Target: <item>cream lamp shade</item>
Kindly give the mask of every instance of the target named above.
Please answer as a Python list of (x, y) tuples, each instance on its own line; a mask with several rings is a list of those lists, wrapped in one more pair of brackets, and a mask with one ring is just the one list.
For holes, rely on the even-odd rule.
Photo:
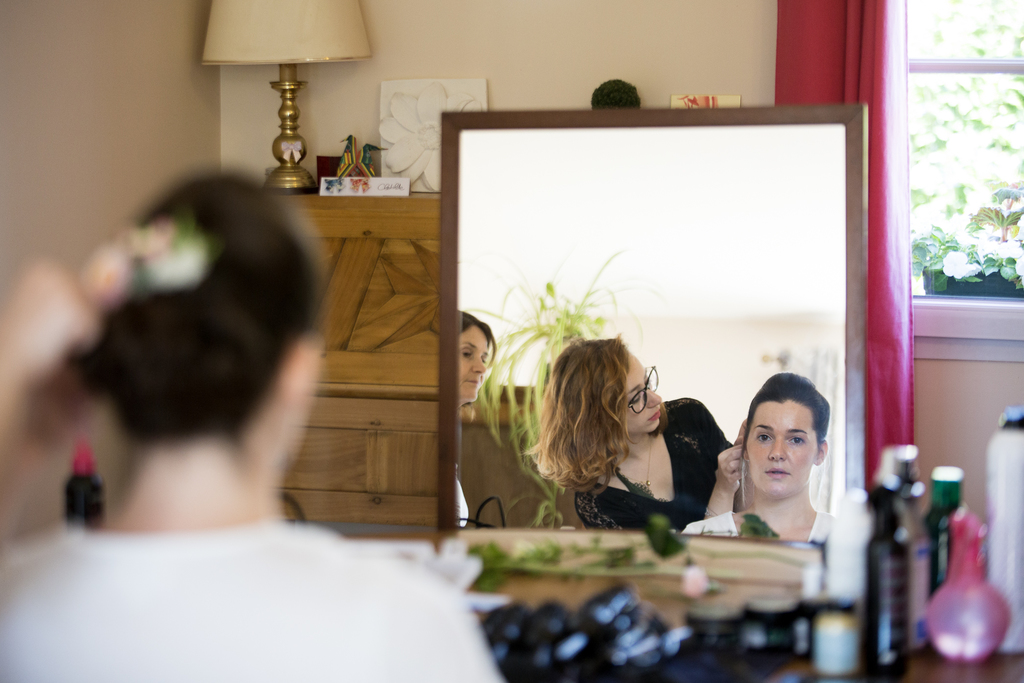
[(371, 55), (358, 0), (213, 0), (208, 27), (203, 59), (203, 64), (276, 64), (369, 59)]
[(297, 79), (295, 64), (326, 61), (348, 61), (369, 59), (371, 55), (358, 0), (213, 0), (211, 8), (202, 63), (210, 65), (280, 64), (280, 79), (270, 85), (281, 93), (282, 105), (279, 111), (281, 132), (272, 145), (273, 156), (281, 163), (267, 178), (266, 187), (285, 192), (307, 192), (315, 190), (315, 183), (309, 173), (298, 164), (307, 154), (305, 141), (297, 132), (299, 111), (294, 101), (297, 93), (306, 83)]

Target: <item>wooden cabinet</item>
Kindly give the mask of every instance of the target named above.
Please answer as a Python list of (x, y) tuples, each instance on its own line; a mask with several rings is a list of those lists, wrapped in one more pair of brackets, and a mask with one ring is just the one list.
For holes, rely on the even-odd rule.
[(298, 196), (287, 198), (312, 224), (320, 238), (327, 277), (321, 316), (325, 345), (324, 371), (317, 398), (300, 453), (285, 476), (284, 487), (311, 520), (339, 522), (437, 526), (438, 445), (437, 422), (439, 283), (439, 197), (379, 198)]

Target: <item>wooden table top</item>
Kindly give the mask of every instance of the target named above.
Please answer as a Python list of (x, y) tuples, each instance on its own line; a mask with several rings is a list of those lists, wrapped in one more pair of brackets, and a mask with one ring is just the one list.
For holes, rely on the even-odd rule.
[[(911, 656), (907, 673), (900, 680), (904, 683), (1019, 683), (1024, 680), (1024, 655), (1007, 655), (995, 654), (981, 664), (960, 664), (948, 662), (929, 647)], [(810, 677), (811, 681), (815, 680), (812, 666), (806, 660), (794, 660), (793, 663), (784, 667), (769, 679), (769, 683), (791, 683), (793, 675)], [(843, 679), (832, 677), (822, 677), (822, 683), (827, 680), (837, 682), (844, 680), (850, 683), (872, 679), (859, 678)]]

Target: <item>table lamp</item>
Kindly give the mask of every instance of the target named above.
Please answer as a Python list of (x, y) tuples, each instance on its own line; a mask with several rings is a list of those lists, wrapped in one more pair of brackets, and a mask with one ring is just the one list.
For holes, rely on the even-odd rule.
[(264, 188), (285, 193), (313, 192), (317, 189), (314, 178), (299, 164), (308, 152), (305, 141), (298, 133), (299, 110), (295, 102), (297, 92), (307, 84), (297, 79), (297, 64), (311, 62), (362, 60), (371, 57), (358, 0), (213, 0), (211, 8), (203, 59), (203, 64), (279, 64), (279, 80), (269, 84), (281, 94), (282, 104), (279, 112), (281, 132), (272, 143), (272, 153), (280, 165), (268, 175)]

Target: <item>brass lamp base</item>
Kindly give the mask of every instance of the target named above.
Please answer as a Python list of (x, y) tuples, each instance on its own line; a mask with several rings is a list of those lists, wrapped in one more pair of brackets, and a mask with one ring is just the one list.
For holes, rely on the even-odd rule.
[(294, 101), (298, 92), (307, 82), (297, 81), (296, 64), (280, 64), (279, 69), (279, 81), (271, 83), (271, 87), (281, 94), (282, 103), (279, 112), (281, 134), (276, 137), (272, 145), (273, 156), (279, 161), (279, 166), (270, 173), (265, 182), (264, 189), (273, 192), (293, 194), (302, 193), (312, 193), (317, 191), (316, 183), (311, 174), (299, 164), (307, 154), (306, 142), (297, 131), (300, 112)]
[(285, 194), (301, 194), (314, 193), (318, 191), (315, 180), (310, 173), (300, 166), (296, 168), (289, 168), (282, 165), (272, 171), (267, 177), (264, 184), (264, 190)]

